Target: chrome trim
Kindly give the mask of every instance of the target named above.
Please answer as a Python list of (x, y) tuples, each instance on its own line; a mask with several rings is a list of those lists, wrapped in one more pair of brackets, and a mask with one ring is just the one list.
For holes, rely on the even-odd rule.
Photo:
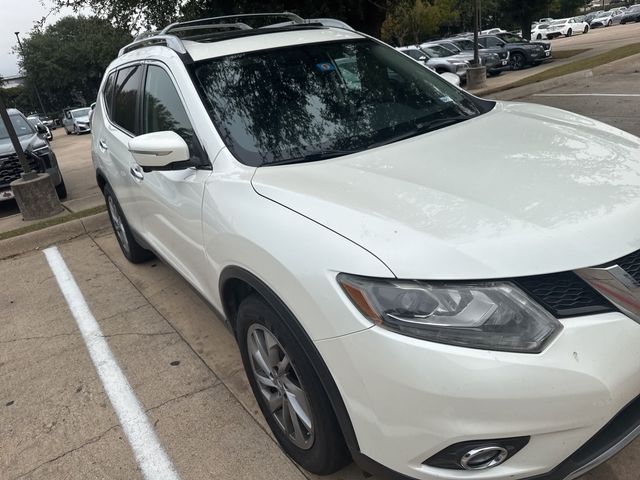
[(581, 467), (564, 478), (563, 480), (574, 480), (605, 462), (617, 454), (638, 437), (640, 436), (640, 425), (639, 425), (626, 436), (621, 439), (621, 441), (611, 447), (605, 452), (590, 462)]
[[(493, 446), (482, 447), (473, 449), (464, 454), (460, 461), (460, 465), (466, 470), (483, 470), (495, 467), (503, 463), (508, 458), (509, 454), (505, 448), (495, 445)], [(473, 457), (486, 453), (487, 452), (494, 452), (497, 454), (488, 461), (475, 466), (469, 464), (469, 462), (473, 460)]]
[(597, 267), (575, 270), (575, 273), (619, 309), (633, 320), (640, 323), (640, 286), (630, 274), (617, 265), (612, 265), (605, 267)]

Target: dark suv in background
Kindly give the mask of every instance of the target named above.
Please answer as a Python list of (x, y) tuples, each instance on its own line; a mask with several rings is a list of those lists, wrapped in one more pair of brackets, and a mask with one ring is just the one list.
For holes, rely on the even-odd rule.
[[(22, 113), (15, 109), (7, 109), (10, 118), (26, 156), (29, 164), (34, 171), (41, 173), (48, 173), (60, 199), (67, 197), (66, 187), (55, 155), (48, 141), (44, 138), (45, 132), (39, 132), (27, 119)], [(4, 124), (0, 121), (0, 201), (12, 199), (13, 194), (9, 183), (20, 178), (22, 170), (19, 160)]]
[(509, 33), (500, 33), (493, 35), (481, 35), (478, 40), (479, 44), (486, 48), (500, 48), (509, 52), (509, 62), (513, 70), (518, 70), (528, 66), (534, 65), (542, 62), (551, 56), (551, 44), (547, 42), (530, 42), (517, 35)]

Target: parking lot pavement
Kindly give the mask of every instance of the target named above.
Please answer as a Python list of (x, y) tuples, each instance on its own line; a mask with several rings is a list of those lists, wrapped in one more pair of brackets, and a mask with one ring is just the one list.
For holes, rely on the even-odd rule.
[[(176, 282), (161, 264), (154, 262), (129, 270), (138, 281), (133, 284), (101, 248), (110, 253), (115, 245), (112, 234), (95, 241), (86, 236), (58, 247), (100, 327), (105, 339), (181, 479), (217, 478), (304, 479), (303, 474), (284, 455), (262, 425), (222, 380), (239, 374), (239, 363), (230, 364), (232, 340), (209, 312), (199, 311), (183, 282)], [(42, 252), (34, 253), (2, 261), (0, 304), (4, 309), (0, 326), (0, 409), (0, 479), (37, 479), (142, 478), (119, 420), (109, 400), (105, 386), (98, 377), (73, 317)], [(207, 356), (215, 358), (218, 374), (202, 359)], [(183, 321), (174, 327), (163, 311)], [(182, 328), (190, 340), (184, 339)]]
[(562, 86), (517, 100), (547, 105), (567, 110), (596, 119), (626, 131), (640, 137), (640, 54), (616, 62), (612, 64), (595, 69), (593, 77), (576, 80)]

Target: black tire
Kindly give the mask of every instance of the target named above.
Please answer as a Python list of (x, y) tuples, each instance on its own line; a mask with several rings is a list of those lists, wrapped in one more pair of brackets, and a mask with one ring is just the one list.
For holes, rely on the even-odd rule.
[(65, 131), (66, 135), (70, 135), (70, 134), (69, 130), (65, 127)]
[(55, 187), (56, 192), (59, 199), (62, 200), (66, 198), (67, 196), (67, 191), (65, 183), (63, 178), (61, 176), (61, 183)]
[(142, 263), (154, 257), (152, 252), (144, 248), (135, 240), (127, 221), (113, 192), (108, 183), (104, 188), (104, 195), (110, 220), (120, 247), (125, 257), (132, 263)]
[[(242, 301), (239, 307), (237, 317), (237, 335), (243, 362), (248, 379), (259, 406), (274, 435), (285, 452), (296, 462), (310, 472), (319, 475), (327, 475), (335, 472), (347, 465), (351, 459), (338, 423), (327, 396), (315, 371), (303, 348), (295, 338), (283, 319), (259, 295), (253, 294)], [(312, 430), (306, 430), (303, 423), (298, 423), (298, 427), (305, 428), (309, 444), (302, 448), (294, 443), (295, 439), (285, 430), (277, 416), (280, 408), (284, 419), (286, 401), (280, 401), (281, 407), (277, 407), (272, 414), (258, 380), (252, 364), (254, 356), (249, 351), (256, 331), (258, 335), (270, 334), (277, 340), (277, 344), (268, 349), (268, 357), (270, 361), (289, 357), (291, 366), (280, 371), (279, 366), (269, 367), (269, 379), (277, 379), (281, 387), (272, 387), (262, 384), (265, 389), (270, 391), (271, 399), (287, 398), (282, 389), (285, 384), (281, 379), (286, 378), (303, 391), (306, 399), (305, 405), (310, 413)], [(286, 407), (292, 411), (296, 408)]]
[(606, 26), (608, 27), (612, 26), (612, 20), (609, 20)]
[(512, 70), (519, 70), (525, 67), (526, 63), (526, 59), (523, 53), (517, 52), (514, 53), (510, 55), (510, 63)]
[(567, 32), (566, 37), (571, 37), (573, 33), (572, 29), (569, 29)]
[(538, 40), (542, 40), (542, 36), (541, 34), (537, 34), (537, 35), (536, 39)]
[(586, 25), (584, 30), (583, 33), (586, 34), (588, 33), (590, 29), (589, 25)]

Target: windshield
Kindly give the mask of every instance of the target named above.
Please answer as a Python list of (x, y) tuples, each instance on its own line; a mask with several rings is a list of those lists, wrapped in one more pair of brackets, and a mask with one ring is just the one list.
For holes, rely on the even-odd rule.
[[(9, 116), (12, 124), (18, 136), (32, 135), (35, 133), (33, 128), (23, 116), (14, 114)], [(8, 132), (3, 122), (0, 121), (0, 140), (4, 140), (9, 138)]]
[(474, 46), (473, 41), (469, 40), (455, 40), (454, 43), (457, 46), (461, 49), (466, 51), (467, 50), (473, 50)]
[(498, 35), (502, 40), (508, 43), (523, 43), (524, 39), (520, 36), (508, 33), (503, 33)]
[(194, 66), (195, 83), (207, 100), (209, 112), (228, 148), (243, 163), (253, 166), (287, 162), (294, 163), (348, 154), (399, 140), (401, 136), (424, 133), (423, 127), (427, 124), (435, 129), (445, 124), (431, 122), (461, 121), (481, 113), (485, 107), (432, 72), (399, 52), (369, 40), (358, 40), (303, 45), (234, 55), (202, 61)]
[(427, 52), (433, 57), (447, 57), (455, 55), (454, 52), (440, 45), (433, 44), (431, 45), (421, 45), (421, 49)]
[(71, 111), (71, 115), (75, 118), (86, 116), (88, 116), (90, 112), (90, 108), (83, 108), (81, 109), (73, 110)]

